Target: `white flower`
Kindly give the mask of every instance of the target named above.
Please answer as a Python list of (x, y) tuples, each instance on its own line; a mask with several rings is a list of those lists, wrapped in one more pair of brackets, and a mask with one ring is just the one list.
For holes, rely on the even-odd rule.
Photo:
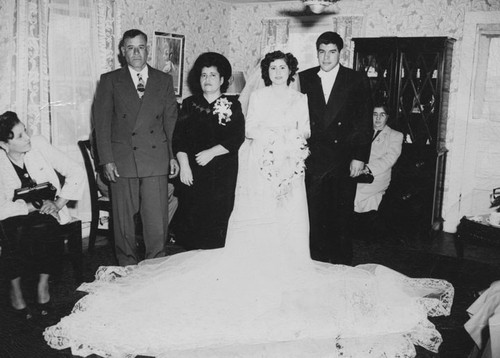
[(231, 116), (232, 114), (231, 107), (232, 103), (226, 98), (222, 97), (217, 99), (214, 105), (214, 109), (213, 113), (218, 115), (218, 121), (220, 125), (226, 125), (226, 123), (231, 121), (230, 115)]
[(281, 196), (287, 193), (290, 189), (290, 185), (295, 179), (304, 175), (305, 171), (305, 160), (309, 154), (307, 143), (303, 136), (296, 133), (292, 133), (288, 132), (280, 136), (270, 137), (264, 145), (262, 155), (260, 159), (260, 170), (268, 181), (270, 181), (277, 195)]

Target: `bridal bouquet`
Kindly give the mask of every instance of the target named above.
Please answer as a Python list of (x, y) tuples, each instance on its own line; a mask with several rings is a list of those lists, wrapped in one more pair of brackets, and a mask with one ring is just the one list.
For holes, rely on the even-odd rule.
[(305, 169), (305, 160), (309, 154), (307, 143), (303, 136), (296, 133), (284, 133), (280, 136), (269, 136), (264, 146), (262, 156), (260, 162), (260, 169), (267, 180), (271, 183), (278, 197), (285, 194), (290, 190), (290, 185), (294, 179), (304, 175)]
[(231, 107), (232, 103), (226, 98), (222, 97), (217, 99), (214, 105), (214, 108), (213, 113), (218, 115), (218, 119), (219, 125), (224, 125), (231, 120), (230, 116), (232, 115)]

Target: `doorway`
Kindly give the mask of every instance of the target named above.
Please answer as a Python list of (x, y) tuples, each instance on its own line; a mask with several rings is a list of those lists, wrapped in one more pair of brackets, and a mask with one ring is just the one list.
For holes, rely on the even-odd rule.
[(460, 72), (457, 96), (456, 118), (452, 144), (450, 148), (451, 157), (449, 170), (447, 172), (448, 190), (445, 194), (444, 207), (445, 231), (454, 232), (461, 217), (466, 216), (483, 214), (493, 210), (490, 206), (489, 196), (493, 188), (500, 186), (500, 20), (500, 12), (475, 12), (466, 14), (460, 62)]

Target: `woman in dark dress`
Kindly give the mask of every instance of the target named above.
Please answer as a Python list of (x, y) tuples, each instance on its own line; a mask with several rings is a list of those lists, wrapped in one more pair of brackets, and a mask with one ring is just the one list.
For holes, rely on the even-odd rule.
[(238, 97), (221, 94), (227, 89), (232, 71), (230, 63), (222, 54), (207, 52), (199, 56), (190, 72), (189, 80), (193, 95), (183, 101), (173, 138), (173, 148), (180, 165), (180, 184), (178, 188), (179, 206), (174, 225), (176, 234), (176, 240), (187, 249), (208, 249), (224, 247), (228, 220), (233, 207), (238, 165), (238, 150), (244, 139), (244, 119)]

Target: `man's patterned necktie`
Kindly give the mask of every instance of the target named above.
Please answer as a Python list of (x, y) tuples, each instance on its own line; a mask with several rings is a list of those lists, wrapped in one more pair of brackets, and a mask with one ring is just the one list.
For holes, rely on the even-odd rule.
[(144, 94), (145, 88), (145, 84), (141, 74), (139, 73), (137, 74), (138, 78), (137, 91), (140, 99), (141, 97), (141, 100)]

